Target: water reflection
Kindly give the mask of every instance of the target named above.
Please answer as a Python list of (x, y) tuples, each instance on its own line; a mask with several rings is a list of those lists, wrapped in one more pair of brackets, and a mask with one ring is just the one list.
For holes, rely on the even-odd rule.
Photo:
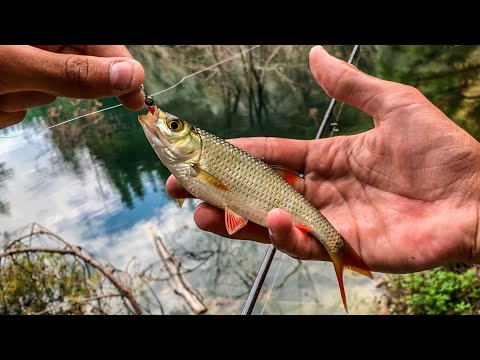
[[(266, 250), (266, 246), (246, 241), (233, 241), (199, 231), (195, 226), (192, 215), (196, 202), (188, 201), (181, 210), (165, 193), (164, 184), (169, 174), (149, 145), (136, 119), (137, 114), (121, 107), (25, 138), (0, 139), (0, 229), (6, 233), (31, 222), (37, 222), (118, 267), (124, 266), (135, 256), (144, 267), (154, 263), (162, 269), (151, 239), (144, 231), (145, 224), (157, 225), (166, 235), (166, 244), (181, 261), (183, 271), (189, 282), (204, 298), (210, 313), (239, 313)], [(238, 59), (189, 79), (176, 88), (156, 98), (156, 103), (162, 108), (222, 137), (273, 136), (310, 139), (314, 137), (329, 100), (311, 76), (308, 64), (309, 46), (264, 46)], [(471, 64), (478, 51), (478, 47), (461, 47), (453, 54), (450, 48), (443, 47), (429, 53), (418, 47), (379, 47), (363, 46), (358, 66), (371, 73), (405, 82), (414, 81), (408, 74), (406, 66), (417, 74), (416, 81), (428, 89), (453, 119), (462, 107), (465, 87), (454, 88), (472, 74), (465, 70), (447, 81), (449, 66), (437, 67), (438, 57), (447, 59), (453, 64)], [(344, 313), (332, 264), (298, 261), (277, 253), (254, 313)], [(146, 89), (151, 93), (167, 87), (187, 74), (227, 57), (240, 50), (239, 46), (132, 46), (131, 50), (146, 68)], [(97, 101), (59, 99), (50, 106), (31, 110), (23, 123), (3, 131), (2, 136), (45, 126), (88, 112), (116, 104), (116, 99), (104, 99)], [(345, 286), (351, 313), (368, 313), (375, 291), (372, 281), (346, 273)], [(350, 106), (346, 105), (335, 108), (334, 118), (339, 124), (340, 131), (334, 135), (347, 135), (370, 129), (373, 125), (371, 119)], [(165, 305), (165, 313), (189, 313), (188, 308), (176, 296), (167, 281), (160, 281), (155, 289)], [(475, 123), (471, 117), (479, 113), (478, 101), (468, 99), (461, 121), (475, 135)], [(352, 47), (333, 46), (328, 49), (339, 57), (346, 58)], [(281, 266), (271, 293), (270, 288), (280, 262)], [(410, 68), (422, 58), (422, 66)]]

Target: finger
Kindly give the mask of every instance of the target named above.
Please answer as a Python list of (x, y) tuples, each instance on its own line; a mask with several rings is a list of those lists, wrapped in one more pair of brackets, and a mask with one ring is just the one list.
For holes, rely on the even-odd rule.
[(23, 91), (21, 92), (9, 93), (0, 95), (0, 111), (5, 112), (16, 112), (21, 110), (25, 110), (36, 107), (52, 103), (56, 98), (56, 96), (48, 94), (42, 92), (30, 91)]
[(178, 198), (182, 199), (186, 198), (190, 198), (195, 197), (192, 195), (186, 190), (183, 187), (176, 179), (173, 175), (170, 175), (166, 182), (165, 186), (166, 192), (167, 190), (168, 195), (174, 198)]
[(270, 238), (273, 245), (279, 250), (295, 258), (306, 260), (319, 260), (328, 261), (329, 257), (323, 246), (319, 241), (296, 228), (293, 225), (291, 215), (280, 209), (272, 209), (267, 216), (267, 224), (270, 231)]
[(46, 92), (61, 96), (76, 98), (99, 98), (125, 95), (137, 90), (144, 81), (144, 71), (142, 66), (135, 60), (123, 57), (111, 57), (107, 58), (78, 55), (56, 54), (33, 47), (27, 46), (7, 47), (2, 56), (8, 56), (8, 61), (1, 70), (2, 75), (9, 78), (10, 91), (29, 90), (34, 90)]
[(279, 165), (303, 174), (309, 151), (309, 140), (297, 140), (280, 138), (266, 137), (253, 137), (251, 138), (230, 139), (227, 141), (247, 152), (253, 156), (269, 164)]
[[(86, 53), (90, 55), (105, 57), (117, 56), (129, 58), (134, 59), (130, 52), (125, 46), (121, 45), (88, 45), (85, 49)], [(131, 93), (125, 95), (119, 96), (119, 99), (125, 107), (131, 110), (138, 111), (145, 107), (144, 97), (137, 89)]]
[(310, 51), (309, 57), (311, 70), (315, 78), (321, 87), (325, 90), (327, 94), (336, 99), (350, 104), (367, 113), (375, 118), (382, 118), (383, 115), (391, 110), (392, 106), (398, 107), (404, 104), (412, 104), (412, 98), (417, 102), (426, 100), (420, 92), (413, 87), (393, 82), (382, 80), (369, 75), (359, 70), (354, 66), (336, 58), (328, 54), (326, 50), (320, 46), (315, 46)]
[[(73, 45), (71, 46), (77, 49), (81, 49), (87, 55), (102, 57), (123, 57), (127, 58), (134, 59), (134, 58), (130, 52), (125, 46), (121, 45)], [(144, 96), (141, 95), (137, 87), (133, 92), (118, 97), (120, 101), (126, 108), (134, 111), (138, 111), (145, 107)]]
[(22, 111), (6, 113), (8, 112), (1, 112), (0, 110), (0, 129), (3, 129), (9, 126), (15, 125), (23, 120), (27, 113), (28, 112), (24, 110)]
[(121, 45), (33, 45), (36, 47), (48, 51), (57, 53), (72, 54), (80, 54), (96, 56), (105, 57), (128, 57), (133, 59), (133, 57), (129, 51), (125, 46)]
[[(37, 47), (48, 51), (66, 54), (82, 54), (101, 57), (124, 57), (133, 59), (133, 57), (127, 48), (121, 45), (72, 45), (68, 46), (48, 45), (40, 45), (35, 47)], [(144, 98), (137, 89), (132, 92), (118, 97), (120, 101), (126, 108), (134, 111), (138, 111), (145, 107)]]
[[(123, 45), (86, 45), (84, 49), (85, 53), (89, 55), (104, 57), (110, 57), (114, 56), (130, 58), (133, 59), (133, 57), (129, 50)], [(119, 96), (119, 99), (126, 108), (136, 111), (140, 110), (145, 107), (144, 98), (136, 88), (133, 92), (125, 95)]]
[(31, 45), (33, 46), (40, 49), (53, 52), (64, 54), (85, 54), (85, 46), (87, 45)]
[(234, 234), (233, 235), (229, 235), (226, 229), (225, 220), (225, 212), (206, 203), (202, 203), (195, 208), (194, 219), (197, 225), (201, 230), (215, 233), (224, 237), (228, 238), (244, 240), (250, 240), (262, 243), (270, 243), (268, 232), (266, 228), (251, 222)]
[(33, 45), (34, 47), (51, 52), (57, 53), (68, 54), (78, 54), (95, 56), (104, 57), (127, 57), (133, 59), (133, 57), (129, 51), (125, 46), (121, 45)]
[(120, 96), (118, 98), (123, 105), (128, 109), (134, 111), (138, 111), (144, 108), (145, 106), (145, 97), (140, 94), (137, 89), (131, 93), (126, 95)]
[[(134, 58), (130, 52), (125, 46), (121, 45), (86, 45), (83, 49), (87, 55), (97, 56), (102, 57), (124, 57), (134, 59)], [(144, 98), (137, 89), (131, 93), (125, 95), (119, 96), (119, 99), (126, 108), (136, 111), (140, 110), (145, 107)]]
[(121, 45), (85, 45), (84, 50), (87, 55), (90, 55), (104, 57), (111, 57), (113, 56), (133, 58), (130, 52), (125, 46)]

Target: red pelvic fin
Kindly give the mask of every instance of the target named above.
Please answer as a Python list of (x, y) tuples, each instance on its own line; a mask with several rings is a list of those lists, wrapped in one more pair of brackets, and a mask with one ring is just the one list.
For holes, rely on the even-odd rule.
[(272, 168), (278, 172), (280, 176), (282, 176), (284, 180), (294, 187), (298, 188), (301, 184), (303, 179), (302, 178), (299, 173), (298, 173), (294, 171), (278, 165), (271, 165)]
[(231, 235), (232, 235), (238, 231), (245, 226), (248, 222), (248, 220), (235, 213), (235, 212), (228, 208), (228, 205), (225, 209), (225, 222), (227, 230), (230, 236)]
[(299, 225), (294, 224), (293, 226), (298, 229), (304, 233), (308, 233), (312, 231), (313, 229), (310, 227)]

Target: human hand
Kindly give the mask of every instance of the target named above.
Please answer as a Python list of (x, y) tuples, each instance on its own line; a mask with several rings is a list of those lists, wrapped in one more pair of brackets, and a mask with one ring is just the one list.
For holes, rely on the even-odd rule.
[(144, 99), (138, 91), (144, 80), (144, 71), (142, 65), (133, 59), (126, 47), (118, 45), (73, 45), (67, 46), (51, 45), (45, 46), (5, 45), (0, 47), (0, 129), (20, 122), (26, 115), (27, 109), (51, 103), (59, 96), (83, 99), (93, 99), (114, 96), (118, 96), (120, 101), (130, 110), (140, 110), (144, 105)]
[[(360, 134), (316, 140), (297, 140), (270, 138), (254, 138), (234, 139), (232, 143), (268, 163), (280, 165), (305, 174), (298, 189), (312, 204), (316, 206), (351, 245), (373, 271), (400, 273), (424, 270), (452, 262), (478, 263), (480, 259), (480, 244), (478, 236), (480, 184), (480, 146), (477, 141), (453, 122), (416, 89), (402, 84), (381, 80), (361, 72), (353, 66), (331, 56), (322, 47), (314, 47), (310, 53), (311, 70), (320, 86), (332, 97), (355, 106), (373, 117), (376, 128)], [(320, 243), (293, 227), (290, 214), (276, 208), (269, 213), (267, 220), (271, 235), (266, 228), (251, 223), (232, 236), (228, 235), (224, 223), (224, 211), (203, 203), (197, 207), (194, 216), (197, 226), (201, 229), (236, 239), (249, 239), (265, 243), (272, 242), (275, 247), (292, 256), (302, 259), (330, 260)], [(187, 193), (171, 176), (166, 183), (167, 192), (174, 197), (187, 197)]]

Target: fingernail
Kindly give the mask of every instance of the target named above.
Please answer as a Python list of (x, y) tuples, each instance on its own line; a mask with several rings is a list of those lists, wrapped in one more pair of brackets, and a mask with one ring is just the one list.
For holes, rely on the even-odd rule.
[(131, 83), (133, 79), (133, 72), (134, 74), (133, 68), (131, 64), (127, 62), (118, 62), (113, 64), (112, 64), (110, 72), (110, 78), (112, 86), (116, 89), (121, 91), (126, 89)]

